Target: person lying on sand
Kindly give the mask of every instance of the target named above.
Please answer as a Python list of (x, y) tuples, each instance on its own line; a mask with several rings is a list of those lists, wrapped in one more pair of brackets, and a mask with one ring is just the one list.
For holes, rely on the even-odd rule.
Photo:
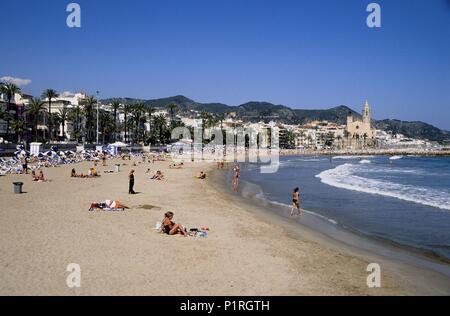
[(156, 180), (163, 180), (165, 179), (163, 174), (159, 169), (154, 176), (149, 179)]
[(74, 167), (71, 172), (71, 177), (73, 178), (78, 177), (78, 174), (77, 176), (76, 171)]
[(187, 236), (187, 232), (184, 227), (180, 224), (176, 224), (173, 220), (174, 214), (173, 212), (168, 212), (164, 214), (166, 215), (162, 221), (162, 232), (163, 232), (168, 235), (176, 235), (180, 234), (186, 237)]
[(93, 177), (97, 177), (99, 176), (97, 171), (96, 168), (90, 168), (89, 173), (88, 172), (89, 176)]
[(169, 165), (170, 170), (171, 169), (182, 169), (184, 165), (184, 164), (182, 161), (180, 164), (177, 164)]
[(202, 170), (199, 174), (199, 175), (196, 176), (197, 179), (202, 179), (200, 180), (206, 179), (206, 175)]

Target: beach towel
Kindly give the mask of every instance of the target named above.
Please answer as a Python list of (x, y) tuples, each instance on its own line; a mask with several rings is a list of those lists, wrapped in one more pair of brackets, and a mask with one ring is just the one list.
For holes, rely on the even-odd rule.
[(91, 205), (89, 209), (91, 212), (96, 210), (109, 211), (126, 211), (124, 210), (129, 208), (125, 206), (120, 202), (111, 200), (107, 200), (103, 202), (95, 202), (91, 203)]

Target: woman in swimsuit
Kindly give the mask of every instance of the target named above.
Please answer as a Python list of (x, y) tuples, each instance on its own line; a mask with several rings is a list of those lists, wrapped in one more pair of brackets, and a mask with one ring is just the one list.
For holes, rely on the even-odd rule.
[(187, 232), (183, 229), (182, 225), (174, 223), (173, 221), (174, 213), (172, 212), (167, 212), (162, 222), (162, 228), (164, 233), (168, 235), (173, 235), (182, 234), (183, 236), (187, 236)]
[(239, 165), (236, 165), (234, 169), (233, 184), (233, 191), (237, 192), (238, 190), (239, 181), (240, 173), (240, 169)]
[(296, 210), (298, 215), (302, 214), (301, 213), (299, 206), (299, 189), (298, 187), (294, 189), (293, 196), (293, 205), (291, 211), (291, 216), (294, 216), (294, 210)]

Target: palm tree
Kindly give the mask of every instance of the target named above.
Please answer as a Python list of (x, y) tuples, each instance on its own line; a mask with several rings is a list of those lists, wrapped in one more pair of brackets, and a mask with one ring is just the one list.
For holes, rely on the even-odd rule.
[[(12, 106), (12, 102), (11, 102), (15, 94), (20, 94), (21, 92), (20, 88), (16, 85), (12, 83), (2, 83), (0, 87), (0, 92), (6, 96), (7, 101), (7, 105), (6, 112), (10, 113)], [(3, 119), (7, 122), (6, 131), (6, 138), (10, 137), (9, 136), (9, 131), (11, 119), (11, 116), (6, 114), (6, 119)], [(14, 116), (17, 121), (18, 118), (18, 110), (16, 105), (15, 112), (15, 116)]]
[(364, 133), (363, 135), (364, 143), (364, 148), (366, 148), (368, 135), (366, 134), (368, 133)]
[(159, 133), (159, 139), (160, 143), (164, 143), (165, 142), (165, 138), (164, 136), (167, 126), (167, 121), (164, 115), (156, 115), (158, 116), (154, 117), (154, 125), (156, 129)]
[(124, 138), (125, 142), (127, 142), (128, 120), (128, 113), (129, 115), (132, 111), (132, 108), (133, 106), (129, 104), (125, 104), (122, 108), (122, 111), (124, 115), (124, 131), (125, 133)]
[(18, 138), (18, 143), (21, 143), (23, 134), (26, 129), (26, 124), (25, 120), (21, 119), (17, 119), (19, 120), (13, 120), (12, 125), (12, 127), (16, 134)]
[(107, 139), (109, 140), (111, 138), (111, 134), (114, 134), (114, 138), (115, 136), (115, 132), (116, 128), (115, 124), (115, 120), (108, 111), (100, 111), (99, 115), (100, 129), (102, 136), (102, 143), (105, 144)]
[(171, 124), (173, 124), (174, 120), (174, 112), (176, 108), (177, 110), (177, 106), (176, 103), (173, 102), (168, 105), (167, 106), (168, 110), (169, 109), (171, 117)]
[(113, 130), (114, 136), (114, 142), (116, 142), (117, 135), (117, 112), (120, 110), (121, 106), (120, 102), (117, 100), (113, 100), (113, 101), (111, 104), (112, 110), (113, 108), (114, 127), (114, 132)]
[(94, 107), (97, 103), (96, 99), (92, 96), (90, 96), (81, 101), (81, 103), (83, 106), (83, 114), (85, 115), (86, 119), (86, 137), (88, 142), (91, 143), (94, 141), (94, 132), (93, 134), (94, 126), (94, 120), (93, 115), (94, 111)]
[(209, 117), (209, 113), (208, 113), (204, 111), (202, 111), (200, 115), (202, 128), (202, 138), (204, 138), (204, 134), (206, 125), (206, 123)]
[(45, 110), (45, 103), (39, 99), (37, 98), (33, 98), (27, 108), (25, 112), (27, 114), (31, 115), (33, 119), (33, 128), (35, 135), (35, 140), (37, 143), (38, 139), (38, 126), (40, 114), (44, 112)]
[(145, 114), (145, 105), (142, 103), (138, 103), (133, 106), (132, 111), (135, 121), (135, 136), (134, 134), (135, 141), (139, 142), (140, 138), (140, 131), (142, 130), (141, 126), (142, 120), (142, 118)]
[[(51, 119), (54, 127), (55, 137), (57, 133), (58, 135), (59, 133), (59, 128), (62, 123), (62, 119), (59, 112), (55, 113), (52, 113), (51, 115)], [(60, 136), (56, 137), (57, 138)]]
[(65, 128), (66, 121), (68, 120), (69, 115), (70, 111), (68, 108), (64, 107), (63, 108), (59, 110), (59, 117), (61, 122), (62, 128), (62, 135), (64, 141), (66, 139)]
[(222, 132), (223, 128), (223, 123), (225, 120), (225, 114), (221, 113), (222, 114), (218, 114), (216, 117), (218, 121), (219, 123), (220, 121), (220, 128)]
[(155, 109), (150, 106), (147, 109), (148, 116), (149, 128), (149, 133), (151, 136), (152, 132), (152, 115), (155, 111)]
[(72, 111), (69, 112), (69, 117), (68, 118), (72, 123), (74, 127), (74, 135), (77, 142), (79, 141), (80, 133), (80, 118), (82, 114), (82, 110), (78, 104), (77, 106), (70, 110)]
[(344, 130), (344, 138), (346, 138), (347, 144), (347, 148), (349, 145), (349, 138), (351, 135), (350, 131), (349, 133), (348, 130)]
[(42, 96), (45, 100), (46, 97), (48, 100), (48, 105), (49, 103), (48, 110), (49, 118), (48, 127), (50, 139), (51, 141), (53, 138), (53, 124), (52, 120), (51, 109), (52, 99), (56, 99), (58, 96), (57, 92), (55, 90), (51, 89), (48, 89), (43, 92)]

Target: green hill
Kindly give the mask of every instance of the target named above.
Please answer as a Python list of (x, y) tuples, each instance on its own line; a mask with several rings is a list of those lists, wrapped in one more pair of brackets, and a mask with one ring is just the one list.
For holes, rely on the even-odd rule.
[[(344, 105), (339, 106), (324, 110), (292, 109), (283, 105), (277, 105), (266, 102), (248, 102), (238, 106), (231, 106), (221, 103), (200, 103), (181, 95), (171, 97), (151, 100), (147, 100), (128, 98), (115, 98), (121, 102), (129, 104), (140, 103), (144, 103), (147, 107), (160, 108), (164, 108), (171, 103), (175, 103), (179, 114), (188, 114), (192, 111), (202, 112), (203, 111), (216, 114), (226, 114), (235, 113), (237, 118), (247, 122), (264, 122), (275, 121), (286, 124), (304, 124), (316, 120), (324, 120), (344, 124), (349, 113), (351, 113), (356, 117), (360, 117), (359, 113)], [(396, 133), (399, 133), (411, 138), (426, 139), (431, 141), (446, 142), (450, 142), (450, 132), (442, 130), (429, 124), (422, 122), (409, 122), (397, 120), (381, 120), (379, 121), (373, 120), (374, 126), (379, 129)], [(104, 99), (102, 103), (109, 103), (114, 99)]]

